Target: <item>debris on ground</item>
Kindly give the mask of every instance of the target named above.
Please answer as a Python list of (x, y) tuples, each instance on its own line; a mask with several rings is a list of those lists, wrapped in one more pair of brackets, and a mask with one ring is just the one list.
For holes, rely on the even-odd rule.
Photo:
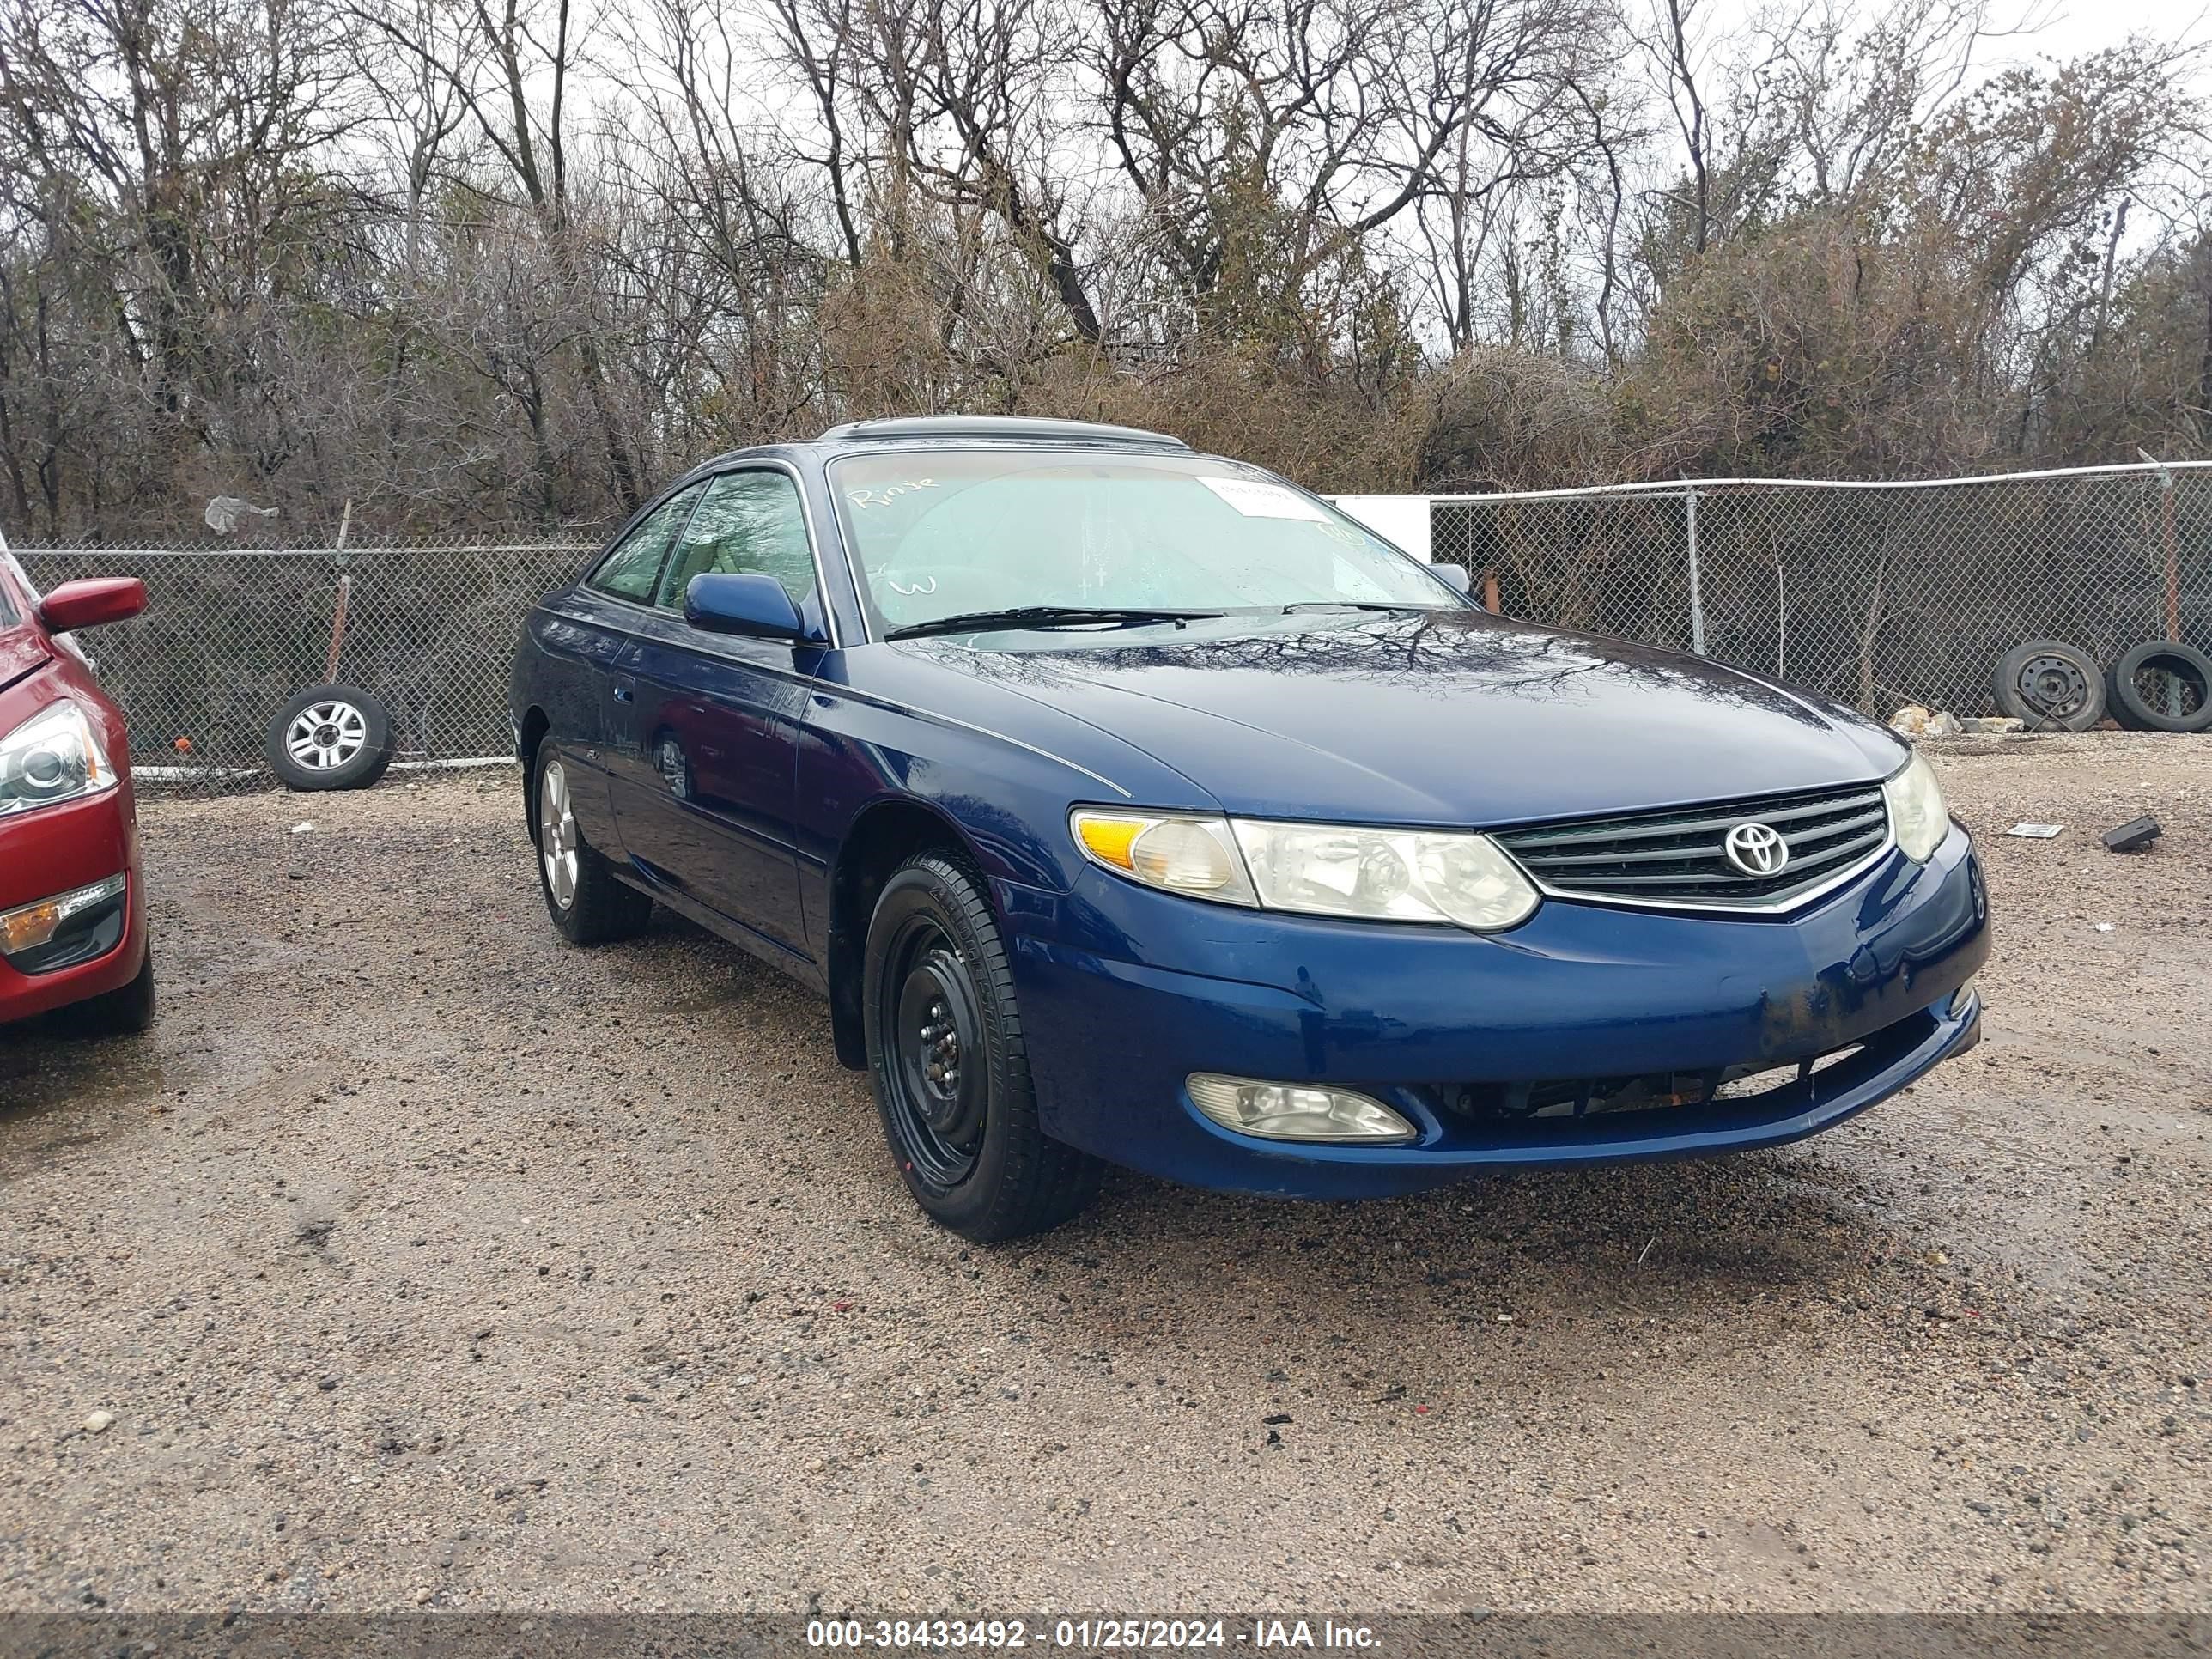
[(2104, 832), (2102, 839), (2108, 849), (2118, 853), (2130, 853), (2146, 848), (2159, 838), (2163, 831), (2154, 817), (2145, 815)]
[(2022, 821), (2016, 823), (2005, 832), (2009, 836), (2025, 838), (2045, 839), (2054, 838), (2061, 834), (2064, 825)]
[(2024, 732), (2026, 724), (2020, 717), (1963, 717), (1960, 722), (1966, 733), (1978, 735), (1998, 735), (2016, 734)]
[(314, 829), (313, 823), (307, 821), (303, 821), (294, 825), (290, 833), (295, 836), (302, 835), (313, 832)]
[(115, 1419), (112, 1413), (103, 1409), (91, 1412), (83, 1421), (82, 1427), (85, 1432), (94, 1435), (103, 1434), (112, 1425)]
[(1889, 723), (1892, 730), (1910, 738), (1948, 738), (1963, 735), (1967, 728), (1957, 716), (1947, 711), (1932, 711), (1921, 704), (1909, 704), (1898, 710)]

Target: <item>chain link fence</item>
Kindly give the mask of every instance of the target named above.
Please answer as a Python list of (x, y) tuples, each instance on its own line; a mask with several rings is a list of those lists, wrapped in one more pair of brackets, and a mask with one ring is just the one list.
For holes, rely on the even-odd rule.
[[(507, 684), (522, 619), (534, 599), (574, 577), (594, 544), (568, 539), (533, 543), (453, 543), (319, 549), (15, 547), (16, 559), (41, 592), (73, 579), (137, 576), (147, 584), (149, 604), (141, 617), (84, 635), (80, 641), (129, 719), (133, 770), (144, 787), (200, 793), (271, 785), (263, 748), (269, 724), (293, 694), (326, 680), (335, 637), (337, 680), (373, 693), (390, 710), (398, 761), (451, 762), (509, 755)], [(336, 636), (342, 583), (345, 597), (343, 637)]]
[(2212, 648), (2212, 463), (2108, 467), (1902, 483), (1830, 483), (1739, 479), (1434, 499), (1431, 516), (1432, 557), (1467, 567), (1478, 598), (1490, 581), (1505, 614), (1692, 651), (1793, 682), (1882, 718), (1911, 702), (1966, 715), (1995, 713), (1993, 670), (2002, 653), (2030, 640), (2059, 639), (2085, 649), (2106, 668), (2134, 645), (2169, 637)]
[[(1911, 701), (1965, 714), (1993, 712), (1992, 669), (2002, 653), (2032, 638), (2066, 639), (2107, 665), (2136, 643), (2168, 635), (2212, 648), (2212, 465), (2180, 464), (1881, 485), (1735, 480), (1436, 499), (1429, 504), (1432, 556), (1467, 566), (1478, 598), (1491, 583), (1506, 614), (1688, 650), (1796, 682), (1879, 716)], [(200, 792), (269, 786), (264, 732), (289, 697), (325, 679), (343, 578), (348, 599), (335, 678), (373, 693), (392, 711), (398, 761), (453, 762), (507, 755), (506, 685), (521, 619), (534, 598), (574, 577), (594, 544), (571, 533), (553, 540), (286, 549), (218, 546), (15, 548), (19, 561), (41, 590), (88, 576), (140, 576), (150, 592), (146, 614), (83, 639), (131, 720), (133, 767), (149, 787)]]

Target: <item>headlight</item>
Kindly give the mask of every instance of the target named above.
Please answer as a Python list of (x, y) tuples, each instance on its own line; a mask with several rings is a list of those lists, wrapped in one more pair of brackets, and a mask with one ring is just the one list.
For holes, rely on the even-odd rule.
[(76, 703), (64, 700), (49, 705), (21, 726), (0, 737), (0, 817), (100, 793), (115, 787), (118, 779), (90, 720)]
[(1342, 826), (1312, 826), (1238, 819), (1233, 824), (1262, 904), (1268, 908), (1353, 918), (1451, 923), (1480, 932), (1510, 927), (1526, 918), (1539, 902), (1536, 890), (1508, 856), (1484, 835), (1443, 833)]
[(1070, 818), (1075, 838), (1087, 857), (1117, 873), (1166, 890), (1278, 911), (1353, 919), (1454, 924), (1479, 932), (1514, 927), (1534, 910), (1540, 896), (1516, 865), (1487, 837), (1480, 835), (1079, 809)]
[(1884, 782), (1882, 787), (1893, 833), (1899, 848), (1914, 862), (1925, 862), (1947, 837), (1949, 823), (1947, 806), (1933, 769), (1923, 757), (1916, 752), (1903, 768)]
[(1258, 902), (1225, 819), (1217, 817), (1120, 812), (1079, 809), (1070, 815), (1075, 840), (1088, 858), (1115, 872), (1162, 890), (1249, 907)]

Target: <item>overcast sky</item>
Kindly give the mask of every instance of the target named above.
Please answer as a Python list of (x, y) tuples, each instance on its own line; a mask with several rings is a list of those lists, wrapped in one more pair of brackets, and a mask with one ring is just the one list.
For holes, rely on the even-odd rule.
[(2000, 48), (2066, 57), (2112, 45), (2136, 33), (2159, 34), (2202, 44), (2212, 34), (2204, 7), (2192, 0), (2045, 0), (2033, 14), (2051, 21), (2028, 40), (2004, 43)]
[[(1977, 57), (1984, 66), (2045, 58), (2064, 59), (2119, 44), (2133, 34), (2144, 33), (2202, 46), (2212, 41), (2212, 0), (1990, 0), (1990, 28), (1997, 31), (2034, 26), (2029, 31), (1984, 42)], [(1778, 0), (1713, 0), (1710, 15), (1717, 26), (1729, 17), (1748, 21), (1774, 6)], [(1878, 9), (1872, 0), (1843, 0), (1846, 14), (1870, 15)], [(2212, 51), (2198, 66), (2198, 79), (2212, 82)]]

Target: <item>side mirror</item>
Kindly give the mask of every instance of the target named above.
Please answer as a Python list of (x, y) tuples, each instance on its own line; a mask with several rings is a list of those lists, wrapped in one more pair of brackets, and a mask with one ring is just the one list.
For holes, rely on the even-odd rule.
[(802, 634), (801, 620), (786, 589), (775, 578), (762, 574), (708, 573), (692, 578), (685, 591), (684, 616), (688, 623), (706, 632), (775, 640), (797, 641)]
[(1462, 596), (1471, 596), (1472, 590), (1470, 573), (1466, 567), (1454, 562), (1441, 562), (1431, 566), (1432, 573)]
[(117, 578), (71, 581), (57, 587), (45, 597), (37, 609), (40, 624), (51, 633), (62, 634), (125, 620), (138, 615), (147, 607), (147, 591), (139, 579)]

